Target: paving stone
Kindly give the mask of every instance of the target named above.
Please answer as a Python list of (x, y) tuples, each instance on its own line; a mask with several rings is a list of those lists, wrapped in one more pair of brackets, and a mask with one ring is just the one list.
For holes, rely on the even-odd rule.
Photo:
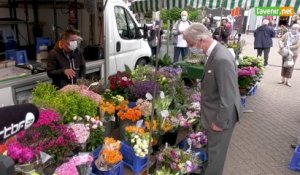
[[(271, 50), (269, 63), (271, 66), (265, 69), (264, 77), (258, 86), (257, 94), (254, 96), (247, 97), (247, 104), (246, 108), (255, 111), (252, 113), (244, 113), (240, 123), (236, 125), (229, 148), (223, 174), (226, 175), (295, 175), (300, 173), (288, 169), (288, 165), (294, 151), (290, 146), (291, 143), (295, 143), (297, 137), (300, 133), (300, 70), (294, 70), (292, 81), (292, 87), (276, 84), (280, 80), (281, 64), (281, 57), (277, 54), (278, 46), (277, 47), (278, 39), (273, 39), (274, 46)], [(256, 52), (253, 48), (253, 35), (245, 35), (244, 38), (247, 42), (243, 50), (243, 54), (248, 55), (256, 55)], [(300, 57), (296, 63), (296, 68), (300, 69)]]

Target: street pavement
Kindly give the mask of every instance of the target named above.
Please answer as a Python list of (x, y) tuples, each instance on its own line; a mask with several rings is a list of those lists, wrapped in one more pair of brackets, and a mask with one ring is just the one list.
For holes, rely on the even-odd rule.
[[(224, 170), (224, 175), (287, 175), (300, 174), (300, 172), (291, 171), (287, 168), (294, 150), (290, 146), (291, 143), (296, 143), (297, 138), (300, 134), (300, 74), (300, 70), (295, 70), (292, 79), (292, 88), (285, 85), (276, 84), (280, 79), (281, 64), (282, 60), (278, 52), (278, 38), (273, 38), (274, 46), (271, 50), (269, 64), (271, 65), (265, 71), (264, 77), (258, 85), (257, 94), (254, 96), (247, 97), (246, 103), (246, 110), (253, 110), (253, 113), (244, 113), (240, 123), (237, 124), (230, 144)], [(246, 43), (242, 54), (256, 55), (256, 52), (253, 48), (253, 35), (250, 34), (242, 36)], [(300, 68), (299, 59), (296, 63), (296, 69)]]
[[(295, 175), (300, 173), (287, 169), (294, 150), (290, 146), (291, 143), (296, 143), (297, 138), (300, 134), (300, 69), (300, 59), (296, 63), (296, 67), (292, 79), (292, 87), (276, 84), (281, 78), (280, 73), (282, 60), (278, 52), (278, 38), (273, 38), (274, 46), (271, 50), (269, 61), (270, 67), (266, 68), (264, 76), (258, 86), (256, 95), (247, 97), (246, 102), (246, 110), (253, 110), (253, 113), (244, 113), (243, 117), (239, 123), (237, 124), (232, 137), (224, 169), (224, 175)], [(241, 37), (246, 42), (241, 55), (256, 55), (256, 50), (252, 49), (254, 40), (252, 33)], [(170, 55), (173, 56), (173, 46), (170, 46)], [(162, 46), (162, 53), (166, 52), (165, 46)]]

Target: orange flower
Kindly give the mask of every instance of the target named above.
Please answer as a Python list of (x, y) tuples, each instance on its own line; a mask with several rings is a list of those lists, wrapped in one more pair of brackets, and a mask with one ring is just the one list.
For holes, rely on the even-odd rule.
[(100, 104), (100, 110), (104, 112), (108, 115), (113, 115), (115, 113), (116, 109), (116, 108), (113, 103), (112, 103), (105, 101), (101, 101)]
[(116, 108), (116, 110), (120, 110), (124, 111), (128, 109), (128, 103), (130, 103), (126, 100), (122, 101)]
[(173, 128), (172, 124), (168, 122), (164, 122), (164, 123), (161, 127), (161, 128), (165, 133), (169, 131)]
[(101, 156), (104, 158), (105, 162), (109, 165), (113, 165), (121, 161), (123, 158), (119, 150), (113, 150), (103, 149), (101, 152)]
[(158, 125), (156, 121), (157, 120), (153, 120), (152, 124), (151, 121), (145, 121), (145, 125), (147, 130), (149, 131), (150, 129), (151, 123), (152, 125), (152, 129), (153, 131), (157, 131)]
[(125, 131), (129, 133), (129, 134), (134, 133), (139, 135), (143, 135), (145, 132), (143, 128), (134, 126), (127, 126), (126, 128), (125, 126)]
[(130, 109), (132, 108), (128, 108), (125, 110), (120, 110), (117, 114), (120, 118), (122, 120), (126, 120), (124, 119), (130, 120), (134, 122), (138, 120), (142, 115), (141, 110), (137, 107), (133, 107), (135, 108)]

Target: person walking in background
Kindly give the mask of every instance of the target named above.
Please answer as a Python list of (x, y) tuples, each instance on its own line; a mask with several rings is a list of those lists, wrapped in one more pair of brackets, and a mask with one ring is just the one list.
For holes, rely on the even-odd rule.
[(186, 11), (182, 11), (181, 14), (181, 19), (179, 20), (174, 24), (172, 32), (174, 36), (174, 46), (175, 44), (174, 51), (174, 55), (173, 62), (176, 63), (179, 59), (180, 53), (183, 59), (188, 55), (189, 48), (188, 50), (188, 48), (186, 40), (184, 39), (182, 34), (191, 24), (191, 23), (188, 19), (188, 14)]
[(239, 92), (237, 68), (235, 59), (228, 49), (213, 39), (207, 28), (203, 24), (197, 23), (192, 25), (183, 33), (184, 38), (187, 42), (189, 47), (203, 51), (207, 56), (201, 87), (201, 121), (202, 125), (207, 131), (208, 143), (207, 147), (208, 157), (208, 164), (205, 170), (205, 175), (222, 175), (225, 160), (229, 144), (235, 124), (239, 119), (241, 115), (240, 92)]
[(152, 55), (152, 56), (156, 55), (159, 50), (161, 46), (161, 36), (163, 33), (162, 29), (160, 27), (161, 23), (159, 19), (155, 19), (153, 22), (153, 24), (150, 29), (150, 35), (148, 39), (148, 42), (151, 49)]
[(213, 38), (218, 41), (222, 43), (227, 43), (228, 41), (228, 39), (231, 33), (230, 32), (228, 29), (229, 29), (227, 25), (228, 21), (227, 19), (222, 19), (220, 26), (217, 28), (216, 29), (213, 34)]
[[(282, 48), (286, 48), (291, 51), (290, 55), (286, 57), (283, 57), (281, 74), (282, 78), (282, 80), (278, 83), (281, 84), (285, 84), (290, 87), (291, 87), (290, 79), (292, 78), (292, 75), (294, 68), (295, 63), (297, 59), (300, 45), (300, 38), (299, 34), (300, 26), (299, 24), (293, 24), (291, 28), (291, 31), (282, 36), (281, 40), (279, 42), (279, 47)], [(292, 57), (289, 59), (292, 59), (293, 63), (292, 65), (285, 64), (285, 61), (288, 61), (288, 57)]]
[(270, 49), (273, 45), (273, 43), (272, 38), (275, 37), (275, 32), (273, 28), (268, 25), (269, 24), (269, 20), (264, 18), (262, 26), (258, 27), (255, 31), (254, 34), (254, 49), (257, 49), (257, 56), (262, 56), (262, 52), (264, 52), (264, 66), (268, 67), (268, 61)]

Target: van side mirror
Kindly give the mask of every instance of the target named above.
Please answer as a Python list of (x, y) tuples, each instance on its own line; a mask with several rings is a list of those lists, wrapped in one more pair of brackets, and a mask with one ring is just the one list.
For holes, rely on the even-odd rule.
[(139, 38), (147, 39), (148, 37), (148, 27), (145, 23), (143, 27), (138, 27), (137, 33), (139, 34), (136, 36), (139, 36)]

